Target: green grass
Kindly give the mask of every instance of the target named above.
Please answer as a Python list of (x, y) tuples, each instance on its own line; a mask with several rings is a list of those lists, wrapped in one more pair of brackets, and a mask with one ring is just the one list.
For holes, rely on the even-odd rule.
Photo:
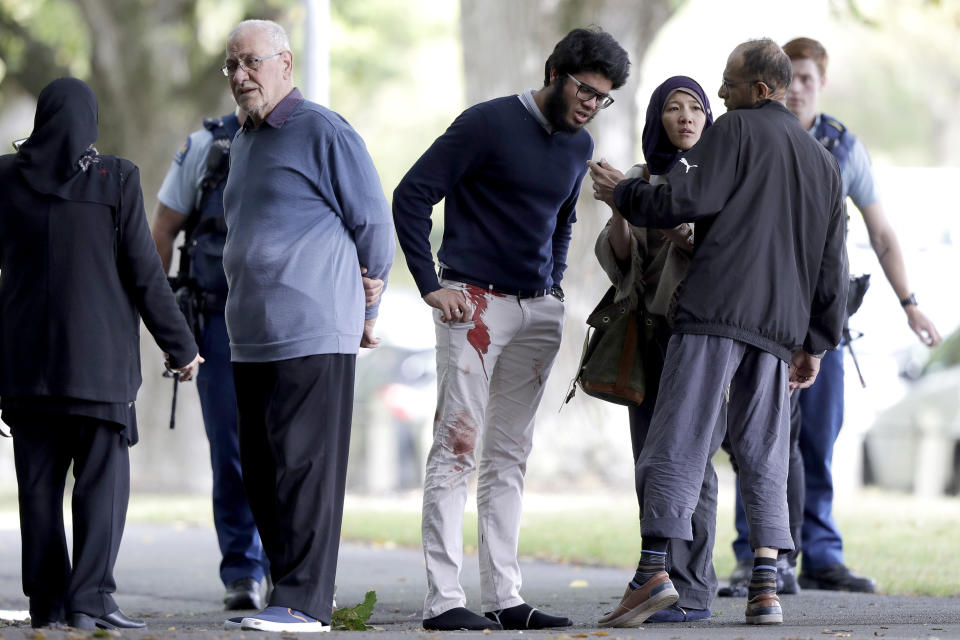
[[(212, 507), (210, 496), (191, 494), (166, 494), (142, 493), (132, 495), (128, 507), (127, 522), (158, 524), (166, 523), (184, 526), (213, 526)], [(16, 492), (2, 491), (0, 495), (0, 528), (18, 528), (19, 524)], [(70, 487), (66, 492), (64, 518), (70, 519), (69, 499)]]
[[(909, 495), (868, 489), (839, 499), (834, 508), (844, 535), (846, 563), (859, 572), (876, 578), (882, 592), (901, 595), (960, 596), (960, 555), (957, 551), (957, 530), (960, 525), (960, 498), (918, 498)], [(520, 535), (520, 554), (524, 557), (592, 565), (622, 567), (626, 572), (637, 562), (640, 535), (635, 498), (626, 492), (595, 498), (588, 495), (558, 496), (528, 495)], [(419, 494), (402, 499), (374, 499), (348, 495), (342, 530), (344, 539), (388, 546), (420, 547)], [(184, 526), (212, 526), (211, 506), (207, 496), (187, 495), (134, 494), (131, 499), (128, 517), (130, 523), (172, 523)], [(730, 545), (733, 538), (732, 498), (721, 494), (714, 562), (719, 576), (726, 577), (735, 565)], [(7, 492), (0, 494), (0, 526), (17, 527), (16, 496)], [(464, 544), (468, 553), (477, 550), (476, 513), (467, 511), (464, 524)], [(909, 548), (910, 570), (903, 571), (903, 548)]]
[[(870, 490), (837, 501), (836, 510), (844, 537), (846, 563), (859, 572), (874, 577), (884, 593), (906, 595), (960, 596), (960, 556), (957, 552), (956, 532), (960, 519), (960, 498), (921, 499), (902, 494)], [(527, 510), (523, 518), (520, 539), (520, 554), (526, 557), (594, 565), (622, 567), (626, 572), (634, 565), (639, 554), (640, 531), (636, 516), (636, 503), (628, 493), (619, 500), (605, 500), (596, 505), (582, 499)], [(420, 543), (420, 516), (415, 504), (390, 505), (379, 501), (373, 505), (362, 499), (348, 500), (343, 523), (343, 538), (378, 544), (417, 547)], [(714, 562), (719, 576), (726, 577), (734, 566), (731, 544), (734, 535), (732, 505), (724, 505), (721, 497)], [(464, 526), (464, 543), (467, 550), (476, 550), (476, 514), (467, 512)], [(902, 550), (906, 546), (910, 551), (910, 571), (904, 571)]]

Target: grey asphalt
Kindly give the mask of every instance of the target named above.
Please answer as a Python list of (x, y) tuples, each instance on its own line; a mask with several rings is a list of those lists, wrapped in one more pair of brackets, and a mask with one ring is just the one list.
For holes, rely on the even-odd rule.
[[(717, 598), (711, 620), (687, 624), (647, 624), (638, 629), (598, 629), (595, 620), (617, 602), (630, 575), (622, 569), (579, 566), (526, 560), (522, 562), (525, 600), (545, 611), (566, 614), (574, 620), (573, 628), (522, 632), (493, 632), (496, 637), (533, 636), (552, 639), (579, 638), (648, 638), (678, 640), (841, 638), (960, 638), (960, 598), (903, 597), (874, 594), (842, 594), (809, 590), (797, 595), (783, 597), (784, 625), (773, 627), (751, 627), (743, 624), (743, 599)], [(222, 588), (217, 575), (219, 556), (214, 533), (208, 526), (128, 525), (117, 566), (118, 602), (126, 613), (147, 620), (146, 631), (123, 632), (122, 636), (147, 640), (162, 638), (225, 638), (229, 640), (263, 637), (259, 632), (223, 631)], [(371, 622), (377, 630), (365, 632), (335, 632), (321, 637), (362, 636), (381, 639), (448, 636), (481, 637), (479, 632), (426, 632), (420, 626), (425, 583), (422, 554), (419, 550), (375, 547), (344, 542), (340, 552), (337, 604), (348, 607), (360, 602), (366, 590), (375, 589), (379, 598)], [(0, 610), (25, 610), (28, 606), (20, 586), (19, 531), (10, 529), (0, 530)], [(45, 631), (39, 637), (24, 623), (0, 622), (0, 639), (89, 638), (90, 632)], [(469, 608), (479, 609), (477, 557), (466, 556), (462, 580), (467, 592)]]

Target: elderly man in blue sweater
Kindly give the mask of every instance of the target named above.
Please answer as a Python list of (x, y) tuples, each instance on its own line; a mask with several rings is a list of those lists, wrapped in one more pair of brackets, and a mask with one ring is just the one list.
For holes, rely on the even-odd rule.
[[(525, 465), (531, 449), (535, 414), (560, 343), (564, 311), (561, 285), (580, 187), (594, 143), (582, 126), (614, 100), (608, 94), (627, 80), (629, 56), (610, 35), (600, 30), (576, 29), (559, 42), (546, 62), (543, 88), (484, 102), (465, 110), (410, 170), (394, 192), (393, 209), (399, 240), (421, 295), (434, 310), (437, 338), (438, 404), (434, 425), (434, 442), (428, 456), (423, 502), (422, 535), (428, 583), (423, 625), (429, 630), (569, 627), (571, 620), (539, 611), (522, 601), (517, 550)], [(469, 476), (476, 467), (475, 447), (482, 444), (477, 493), (482, 617), (468, 610), (459, 578), (462, 561), (462, 524)], [(445, 224), (437, 276), (429, 242), (432, 206), (445, 198)]]
[(240, 456), (245, 489), (269, 562), (275, 587), (267, 607), (255, 615), (227, 620), (226, 627), (253, 630), (307, 632), (329, 630), (340, 531), (351, 420), (356, 353), (359, 347), (373, 347), (377, 305), (366, 306), (358, 263), (367, 267), (369, 277), (385, 280), (395, 251), (390, 214), (377, 173), (360, 137), (340, 115), (304, 99), (292, 82), (293, 58), (284, 29), (271, 21), (251, 20), (240, 23), (229, 35), (224, 70), (237, 104), (248, 116), (233, 142), (224, 203), (227, 237), (222, 260), (230, 289), (225, 309), (238, 402)]

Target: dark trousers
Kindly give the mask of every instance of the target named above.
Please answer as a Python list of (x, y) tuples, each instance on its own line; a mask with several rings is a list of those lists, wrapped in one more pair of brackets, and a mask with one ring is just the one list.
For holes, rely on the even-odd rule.
[[(679, 606), (689, 609), (709, 609), (716, 593), (718, 583), (712, 560), (712, 552), (715, 541), (718, 481), (712, 462), (708, 460), (700, 491), (700, 497), (691, 519), (694, 540), (688, 541), (674, 538), (670, 540), (666, 562), (671, 579), (680, 596)], [(628, 407), (634, 464), (638, 462), (651, 423), (658, 392), (659, 372), (648, 372), (645, 398), (641, 405)], [(655, 349), (648, 349), (644, 367), (661, 370), (665, 357), (669, 335), (660, 335), (653, 340)], [(641, 517), (643, 513), (642, 492), (637, 491)], [(719, 421), (725, 424), (726, 412), (721, 410)], [(717, 433), (724, 433), (719, 424)]]
[(269, 604), (299, 610), (326, 623), (330, 622), (342, 516), (351, 423), (356, 356), (352, 354), (321, 354), (281, 361), (258, 363), (233, 363), (238, 403), (240, 450), (244, 484), (267, 557), (275, 588)]
[(792, 550), (786, 494), (789, 441), (787, 365), (771, 354), (741, 342), (716, 336), (676, 333), (670, 340), (652, 421), (636, 469), (637, 490), (643, 497), (642, 532), (644, 536), (693, 540), (692, 517), (697, 507), (707, 464), (719, 448), (723, 438), (723, 425), (719, 422), (729, 387), (726, 426), (732, 448), (741, 465), (742, 491), (750, 528), (750, 546)]
[[(791, 398), (791, 443), (788, 482), (788, 500), (791, 530), (797, 550), (789, 555), (790, 563), (795, 566), (799, 552), (803, 551), (803, 566), (807, 569), (820, 569), (843, 561), (842, 538), (832, 513), (833, 492), (832, 469), (833, 448), (842, 425), (844, 405), (844, 384), (843, 353), (842, 346), (836, 350), (828, 351), (822, 360), (816, 383), (809, 388), (794, 392)], [(738, 496), (735, 519), (738, 535), (732, 547), (738, 559), (752, 555), (746, 542), (747, 532), (746, 520), (740, 500), (738, 482)]]
[(236, 397), (227, 332), (223, 314), (208, 316), (201, 338), (201, 353), (205, 360), (196, 379), (206, 434), (209, 442), (213, 482), (213, 508), (214, 522), (222, 558), (220, 565), (220, 577), (225, 585), (246, 577), (262, 580), (267, 570), (267, 561), (244, 489), (241, 469), (238, 436)]
[[(805, 485), (804, 461), (801, 455), (799, 441), (801, 426), (801, 412), (799, 399), (805, 390), (799, 390), (792, 394), (790, 400), (790, 446), (787, 485), (787, 494), (790, 529), (795, 549), (788, 554), (788, 559), (791, 565), (795, 566), (801, 549), (801, 531), (804, 521), (804, 507)], [(737, 462), (729, 446), (729, 442), (725, 438), (723, 446), (724, 450), (731, 455), (731, 462), (736, 475), (735, 524), (738, 536), (733, 543), (734, 556), (739, 560), (753, 558), (754, 554), (748, 542), (749, 530), (741, 496)]]
[(802, 534), (803, 568), (807, 570), (821, 569), (843, 561), (842, 537), (832, 511), (834, 491), (832, 473), (833, 448), (842, 426), (844, 411), (844, 361), (843, 342), (839, 349), (827, 352), (822, 360), (816, 383), (809, 388), (801, 391), (799, 399), (802, 422), (799, 435), (799, 444), (805, 476), (804, 483), (805, 489)]
[[(113, 571), (122, 537), (129, 495), (129, 444), (117, 425), (85, 417), (37, 412), (20, 412), (12, 428), (20, 513), (23, 589), (30, 602), (30, 615), (36, 621), (66, 620), (66, 615), (79, 612), (99, 617), (119, 609), (112, 596), (116, 589)], [(75, 481), (72, 499), (73, 531), (73, 565), (68, 555), (62, 511), (66, 476), (72, 462)]]

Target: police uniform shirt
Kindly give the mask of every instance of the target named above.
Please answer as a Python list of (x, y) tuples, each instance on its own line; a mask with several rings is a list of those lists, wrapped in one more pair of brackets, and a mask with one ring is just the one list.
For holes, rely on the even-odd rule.
[(187, 138), (184, 144), (176, 154), (158, 193), (158, 200), (167, 207), (185, 215), (192, 211), (205, 173), (208, 152), (213, 140), (213, 134), (205, 128), (194, 132)]
[[(866, 149), (860, 140), (847, 131), (847, 134), (855, 139), (846, 162), (841, 168), (844, 199), (849, 196), (860, 211), (879, 200), (874, 182), (870, 158)], [(821, 115), (818, 113), (812, 127), (807, 131), (813, 136), (821, 121)]]

